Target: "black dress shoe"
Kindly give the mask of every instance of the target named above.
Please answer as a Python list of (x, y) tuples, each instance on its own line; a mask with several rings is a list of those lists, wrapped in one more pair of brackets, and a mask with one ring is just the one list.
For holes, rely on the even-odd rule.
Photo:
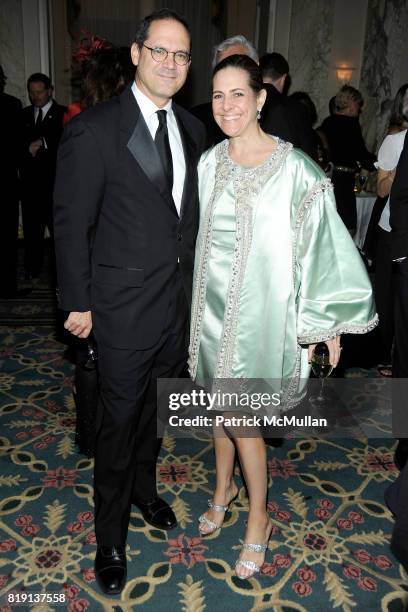
[(144, 520), (151, 525), (159, 529), (166, 530), (170, 530), (177, 526), (177, 521), (173, 511), (169, 505), (164, 500), (157, 497), (150, 502), (141, 502), (135, 499), (132, 502), (141, 510)]
[(127, 570), (125, 546), (98, 546), (95, 561), (95, 569), (96, 579), (99, 586), (104, 593), (110, 595), (119, 594), (123, 589), (126, 583)]

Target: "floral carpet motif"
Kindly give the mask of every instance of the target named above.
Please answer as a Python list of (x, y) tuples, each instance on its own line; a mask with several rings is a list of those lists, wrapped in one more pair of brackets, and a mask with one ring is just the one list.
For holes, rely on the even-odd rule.
[(222, 531), (203, 539), (199, 536), (196, 519), (205, 508), (215, 482), (212, 443), (205, 437), (190, 439), (165, 438), (158, 466), (158, 492), (172, 505), (180, 526), (168, 533), (147, 526), (139, 512), (132, 512), (127, 549), (129, 580), (121, 596), (109, 598), (99, 592), (92, 567), (96, 546), (93, 524), (92, 461), (77, 454), (74, 443), (75, 414), (71, 391), (72, 366), (63, 358), (64, 346), (56, 341), (51, 327), (2, 328), (0, 337), (0, 612), (10, 612), (16, 608), (7, 602), (11, 595), (46, 592), (66, 598), (62, 608), (47, 602), (29, 608), (41, 612), (63, 609), (73, 612), (91, 611), (180, 610), (187, 612), (248, 610), (299, 611), (358, 610), (406, 610), (408, 606), (408, 577), (390, 553), (389, 544), (393, 520), (383, 501), (383, 490), (398, 474), (393, 462), (393, 441), (389, 439), (286, 439), (282, 447), (268, 450), (269, 497), (268, 509), (273, 522), (273, 532), (261, 574), (245, 582), (234, 577), (234, 564), (244, 532), (248, 501), (237, 469), (240, 493), (228, 512)]

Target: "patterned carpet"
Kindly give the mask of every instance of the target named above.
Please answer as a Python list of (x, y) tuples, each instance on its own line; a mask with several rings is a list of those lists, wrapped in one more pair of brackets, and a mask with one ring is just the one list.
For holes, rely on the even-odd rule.
[(25, 280), (24, 275), (23, 257), (24, 253), (22, 244), (19, 245), (18, 256), (19, 263), (18, 268), (18, 283), (19, 289), (30, 289), (31, 291), (29, 295), (23, 298), (7, 299), (0, 299), (0, 325), (12, 326), (13, 325), (55, 325), (57, 314), (55, 290), (52, 286), (50, 270), (50, 246), (46, 240), (45, 249), (45, 260), (44, 269), (39, 277), (33, 280)]
[[(56, 315), (56, 305), (55, 292), (40, 285), (34, 285), (29, 296), (23, 298), (7, 299), (0, 299), (0, 325), (51, 325), (55, 323)], [(25, 288), (29, 287), (29, 283), (21, 283), (21, 287)]]
[(69, 612), (142, 610), (151, 612), (172, 609), (186, 612), (252, 610), (295, 611), (351, 610), (355, 609), (400, 611), (408, 609), (407, 577), (388, 549), (393, 520), (383, 503), (382, 490), (396, 477), (391, 440), (286, 440), (281, 448), (268, 450), (269, 488), (269, 511), (275, 528), (261, 575), (246, 582), (234, 578), (233, 568), (243, 530), (248, 502), (240, 479), (240, 496), (231, 508), (221, 532), (204, 540), (197, 535), (197, 516), (204, 510), (214, 482), (214, 467), (211, 443), (208, 439), (180, 440), (166, 438), (158, 466), (159, 493), (174, 507), (180, 526), (169, 534), (149, 527), (137, 511), (132, 514), (128, 544), (129, 581), (121, 597), (109, 598), (98, 592), (92, 564), (96, 546), (92, 518), (92, 462), (76, 453), (74, 445), (74, 408), (71, 392), (72, 367), (63, 357), (64, 346), (56, 341), (51, 327), (0, 328), (0, 612), (15, 610), (7, 602), (10, 597), (40, 591), (66, 599), (62, 608), (50, 603), (30, 608), (38, 612), (65, 609)]

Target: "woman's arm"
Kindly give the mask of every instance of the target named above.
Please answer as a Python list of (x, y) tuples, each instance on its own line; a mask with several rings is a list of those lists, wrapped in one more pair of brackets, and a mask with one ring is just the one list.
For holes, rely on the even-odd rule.
[[(310, 345), (335, 339), (343, 333), (365, 334), (377, 325), (377, 319), (372, 294), (372, 287), (362, 259), (348, 232), (337, 213), (333, 192), (327, 181), (320, 181), (309, 193), (300, 205), (296, 224), (297, 236), (295, 240), (296, 256), (297, 322), (297, 336), (299, 345)], [(339, 346), (337, 341), (329, 344), (330, 360), (333, 364), (338, 361)], [(302, 211), (303, 202), (307, 207)]]
[(378, 168), (377, 183), (377, 195), (380, 197), (385, 197), (389, 195), (391, 188), (395, 175), (395, 167), (392, 171), (383, 170), (382, 168)]

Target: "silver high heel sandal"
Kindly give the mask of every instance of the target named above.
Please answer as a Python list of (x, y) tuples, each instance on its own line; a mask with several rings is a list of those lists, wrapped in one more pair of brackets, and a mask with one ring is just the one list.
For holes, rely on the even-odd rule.
[[(199, 533), (204, 536), (209, 535), (215, 532), (216, 530), (221, 528), (222, 524), (218, 524), (210, 520), (204, 514), (198, 517), (199, 525)], [(221, 512), (225, 513), (228, 509), (229, 506), (235, 498), (235, 496), (228, 505), (219, 505), (215, 504), (210, 500), (208, 500), (208, 507), (213, 510), (217, 512)], [(210, 531), (203, 531), (201, 527), (204, 524)]]
[[(238, 559), (235, 564), (235, 568), (241, 566), (251, 571), (250, 575), (245, 576), (241, 576), (236, 572), (237, 577), (243, 580), (250, 578), (256, 573), (260, 572), (261, 567), (252, 560)], [(268, 547), (268, 543), (262, 544), (243, 543), (242, 548), (249, 551), (257, 553), (265, 553)]]

